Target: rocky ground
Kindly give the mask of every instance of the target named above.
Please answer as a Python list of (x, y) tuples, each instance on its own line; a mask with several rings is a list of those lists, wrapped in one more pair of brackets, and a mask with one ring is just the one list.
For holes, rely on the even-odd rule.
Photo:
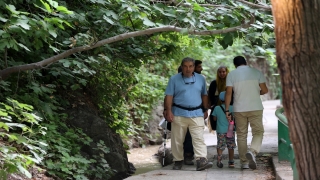
[(42, 168), (36, 168), (36, 167), (30, 170), (30, 171), (32, 175), (32, 178), (29, 178), (23, 175), (19, 174), (12, 174), (8, 176), (10, 177), (7, 177), (7, 180), (58, 180), (48, 176), (47, 175), (46, 171), (41, 169)]

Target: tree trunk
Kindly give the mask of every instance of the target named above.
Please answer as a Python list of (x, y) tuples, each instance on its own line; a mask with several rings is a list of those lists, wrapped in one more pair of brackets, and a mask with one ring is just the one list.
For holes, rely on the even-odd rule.
[(319, 91), (320, 87), (320, 60), (320, 0), (272, 0), (272, 7), (275, 24), (277, 59), (278, 66), (281, 77), (283, 93), (283, 104), (289, 127), (291, 140), (295, 151), (296, 165), (300, 180), (311, 180), (320, 179), (320, 115), (319, 111), (320, 107), (320, 95)]

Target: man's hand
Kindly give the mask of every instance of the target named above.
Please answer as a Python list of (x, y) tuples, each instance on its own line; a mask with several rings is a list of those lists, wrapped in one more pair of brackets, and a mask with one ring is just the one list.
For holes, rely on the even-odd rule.
[(227, 120), (229, 121), (233, 120), (232, 119), (231, 113), (227, 112), (225, 112)]
[(169, 122), (173, 122), (174, 117), (173, 119), (174, 116), (171, 110), (166, 110), (166, 112), (164, 112), (166, 120)]
[(165, 108), (163, 111), (163, 117), (166, 117), (167, 112)]
[(207, 119), (208, 115), (208, 110), (204, 112), (204, 119)]
[(266, 85), (266, 83), (260, 83), (259, 85), (261, 90), (260, 91), (260, 95), (264, 95), (264, 94), (268, 93), (268, 89)]

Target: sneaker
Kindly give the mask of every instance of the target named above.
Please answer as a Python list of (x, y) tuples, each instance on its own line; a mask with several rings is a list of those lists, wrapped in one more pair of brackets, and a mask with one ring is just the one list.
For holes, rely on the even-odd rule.
[(241, 167), (241, 169), (249, 169), (249, 165), (247, 164), (242, 164)]
[(181, 170), (183, 162), (184, 161), (175, 161), (174, 163), (173, 170)]
[(217, 167), (222, 168), (223, 168), (223, 163), (221, 162), (222, 160), (222, 155), (218, 155), (217, 158)]
[(212, 162), (208, 162), (208, 160), (206, 158), (202, 157), (200, 159), (195, 162), (197, 162), (197, 166), (196, 170), (199, 171), (201, 171), (212, 167), (213, 163)]
[(228, 167), (230, 168), (234, 168), (234, 160), (229, 160), (228, 163)]
[(256, 169), (257, 165), (256, 167), (256, 162), (255, 157), (251, 151), (249, 151), (246, 153), (246, 157), (249, 161), (249, 168), (252, 169)]
[(192, 161), (194, 158), (189, 156), (185, 156), (187, 157), (184, 157), (184, 164), (187, 165), (194, 165), (194, 162)]

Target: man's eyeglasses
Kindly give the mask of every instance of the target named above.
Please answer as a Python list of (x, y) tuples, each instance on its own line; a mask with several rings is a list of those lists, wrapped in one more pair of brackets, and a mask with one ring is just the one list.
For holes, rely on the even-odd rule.
[(194, 84), (196, 81), (195, 75), (192, 75), (192, 77), (193, 81), (191, 82), (186, 82), (184, 76), (182, 74), (182, 78), (185, 84)]

